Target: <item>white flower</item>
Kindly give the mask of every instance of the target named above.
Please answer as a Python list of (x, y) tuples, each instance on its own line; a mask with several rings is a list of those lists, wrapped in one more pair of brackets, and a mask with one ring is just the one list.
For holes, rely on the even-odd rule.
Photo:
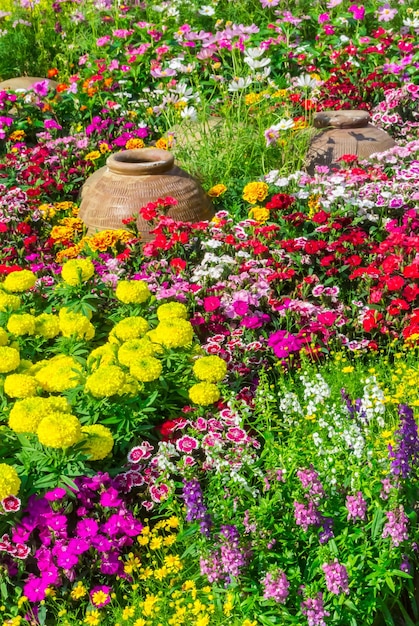
[(212, 7), (208, 5), (203, 5), (198, 11), (199, 14), (205, 16), (213, 16), (215, 13), (215, 9)]
[(186, 120), (190, 120), (191, 121), (196, 122), (198, 118), (196, 109), (192, 106), (186, 106), (181, 112), (181, 117)]
[(294, 127), (295, 124), (293, 119), (282, 118), (276, 126), (275, 124), (275, 128), (279, 130), (288, 130)]
[(314, 88), (318, 86), (320, 82), (309, 74), (303, 74), (295, 79), (295, 85), (300, 87), (307, 88)]
[(245, 50), (245, 55), (253, 59), (257, 59), (263, 55), (265, 51), (263, 49), (254, 47), (253, 48), (249, 48)]
[(228, 87), (228, 90), (234, 92), (244, 89), (248, 87), (252, 84), (252, 80), (249, 76), (244, 78), (240, 77), (236, 80), (231, 81), (231, 82)]
[(270, 59), (268, 58), (262, 59), (260, 60), (254, 59), (250, 57), (246, 57), (245, 56), (244, 61), (250, 68), (255, 69), (259, 69), (263, 67), (265, 67), (270, 64)]
[(415, 18), (413, 19), (408, 18), (408, 19), (403, 20), (403, 24), (405, 27), (417, 29), (419, 28), (419, 18)]

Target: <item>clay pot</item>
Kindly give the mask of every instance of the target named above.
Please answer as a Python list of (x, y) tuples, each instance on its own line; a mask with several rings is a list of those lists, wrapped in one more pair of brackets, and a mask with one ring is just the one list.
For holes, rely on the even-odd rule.
[(305, 170), (313, 176), (316, 165), (325, 165), (336, 168), (340, 167), (339, 159), (344, 155), (348, 154), (357, 155), (360, 160), (368, 157), (373, 153), (385, 151), (397, 145), (392, 137), (383, 130), (373, 126), (369, 123), (370, 117), (368, 112), (360, 110), (341, 110), (337, 111), (323, 111), (316, 114), (314, 118), (314, 126), (319, 129), (326, 129), (312, 139), (306, 158)]
[(170, 195), (178, 200), (178, 204), (168, 210), (167, 214), (175, 220), (193, 222), (211, 219), (214, 214), (211, 202), (198, 182), (186, 172), (175, 165), (173, 155), (166, 151), (153, 148), (126, 150), (109, 156), (104, 167), (99, 169), (87, 179), (82, 189), (79, 215), (88, 228), (89, 233), (107, 229), (118, 229), (123, 228), (122, 220), (137, 215), (137, 227), (144, 240), (152, 238), (149, 234), (150, 224), (138, 214), (139, 210), (147, 204)]
[(47, 80), (50, 86), (55, 88), (59, 85), (56, 81), (42, 77), (36, 77), (22, 76), (24, 77), (19, 77), (8, 79), (4, 81), (0, 82), (0, 90), (5, 90), (7, 89), (15, 91), (27, 91), (31, 89), (34, 84), (43, 81)]

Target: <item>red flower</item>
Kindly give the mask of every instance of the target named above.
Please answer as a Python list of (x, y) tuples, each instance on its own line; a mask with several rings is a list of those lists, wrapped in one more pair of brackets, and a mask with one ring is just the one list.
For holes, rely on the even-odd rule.
[(377, 322), (381, 320), (382, 320), (383, 316), (380, 312), (373, 310), (369, 310), (366, 314), (363, 321), (363, 327), (366, 332), (370, 332), (377, 327)]
[(185, 270), (187, 263), (182, 259), (178, 257), (173, 259), (170, 262), (170, 266), (176, 270), (178, 272)]
[(3, 232), (3, 233), (8, 231), (8, 228), (7, 224), (0, 222), (0, 233)]
[(396, 275), (386, 280), (386, 284), (389, 291), (397, 291), (401, 289), (404, 285), (405, 283), (404, 279), (400, 276)]

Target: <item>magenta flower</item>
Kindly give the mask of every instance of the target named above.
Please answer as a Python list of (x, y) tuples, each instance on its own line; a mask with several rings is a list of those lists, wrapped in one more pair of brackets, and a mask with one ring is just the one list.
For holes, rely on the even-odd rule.
[(348, 10), (348, 11), (352, 13), (355, 20), (363, 20), (365, 15), (365, 7), (362, 5), (351, 5)]

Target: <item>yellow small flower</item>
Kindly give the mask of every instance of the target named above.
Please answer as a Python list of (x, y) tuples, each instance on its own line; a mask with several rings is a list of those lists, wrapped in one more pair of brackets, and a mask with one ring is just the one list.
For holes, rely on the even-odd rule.
[(343, 368), (342, 369), (342, 373), (352, 373), (354, 371), (354, 367), (352, 366), (347, 366)]
[(73, 588), (70, 594), (71, 599), (75, 600), (79, 600), (87, 595), (87, 590), (86, 588), (80, 580)]
[(89, 625), (90, 626), (97, 626), (100, 624), (101, 618), (100, 612), (98, 610), (94, 610), (87, 613), (84, 620), (84, 623)]
[(163, 541), (164, 540), (160, 537), (153, 537), (150, 542), (150, 549), (152, 550), (156, 550), (162, 547)]
[(135, 612), (135, 607), (131, 606), (131, 607), (128, 606), (123, 609), (122, 618), (125, 621), (129, 620), (130, 618), (134, 616)]
[(242, 626), (257, 626), (257, 622), (256, 620), (252, 621), (248, 620), (250, 619), (245, 619), (243, 623), (242, 622)]
[(158, 603), (159, 599), (156, 595), (150, 595), (147, 595), (143, 603), (143, 606), (142, 610), (144, 615), (146, 616), (150, 616), (154, 613), (158, 611), (159, 608), (155, 606)]

